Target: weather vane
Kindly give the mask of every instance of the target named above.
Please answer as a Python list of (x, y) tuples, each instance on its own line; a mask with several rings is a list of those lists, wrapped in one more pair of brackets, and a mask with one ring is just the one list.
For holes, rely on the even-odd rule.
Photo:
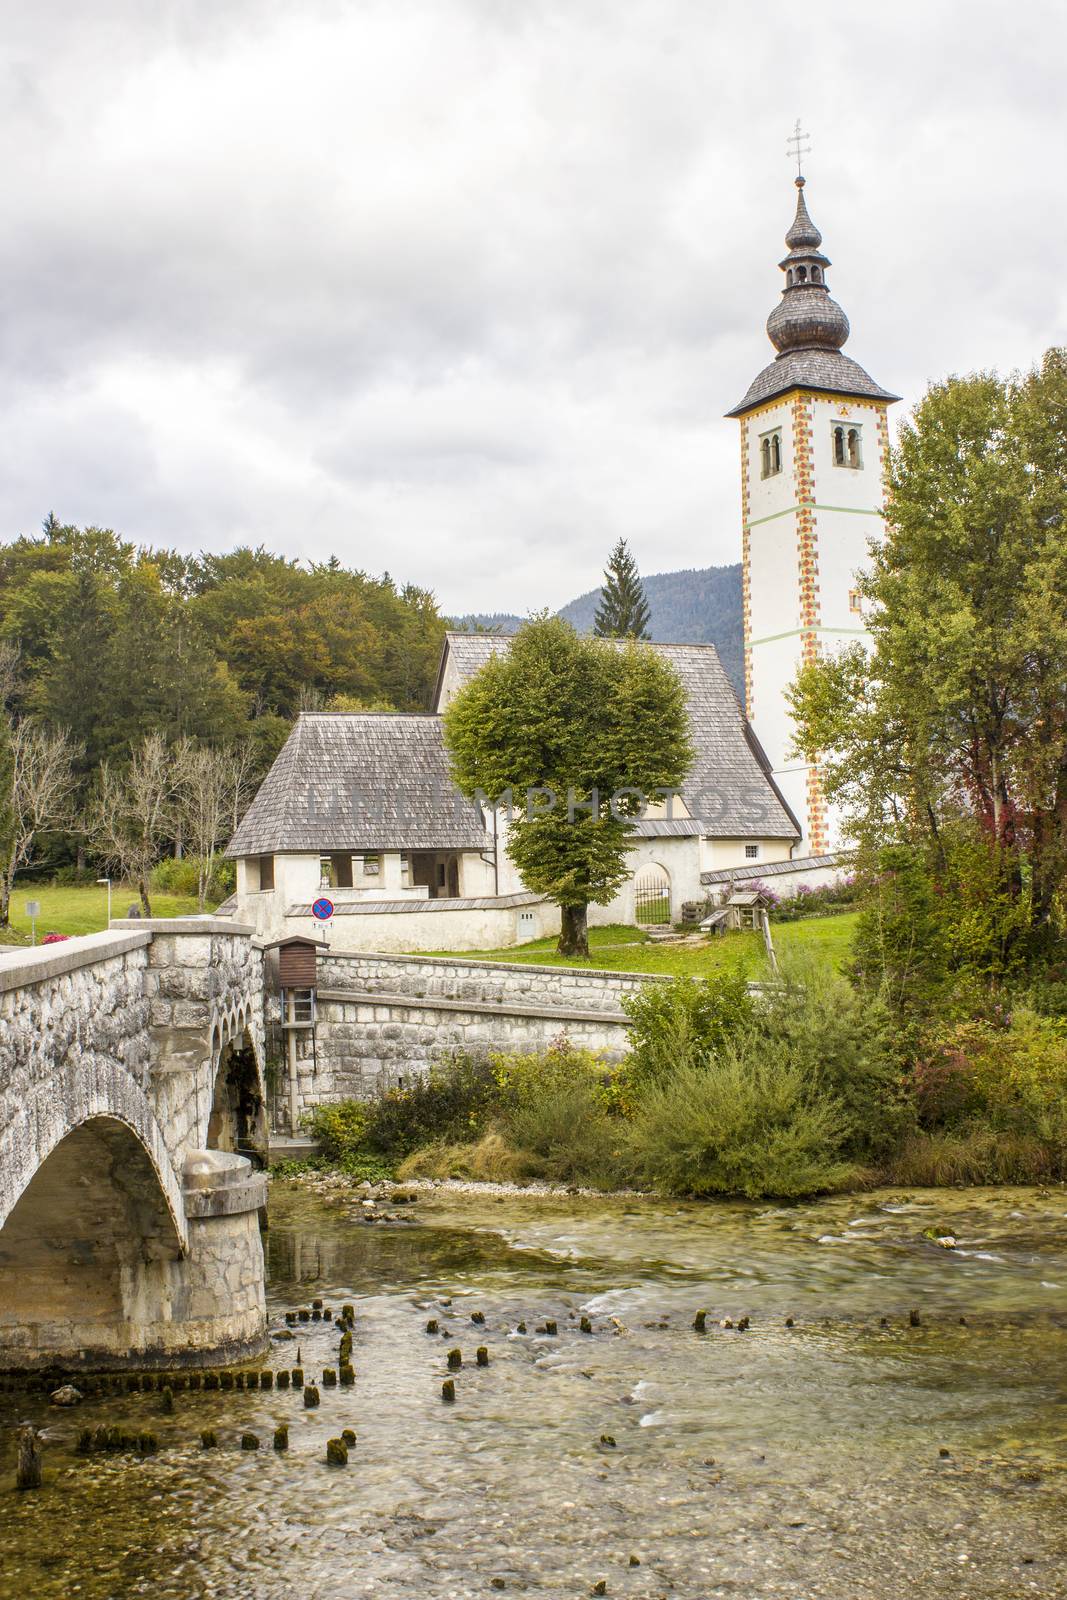
[(801, 121), (798, 117), (793, 132), (787, 141), (787, 158), (792, 159), (796, 158), (798, 178), (802, 176), (802, 157), (811, 151), (811, 146), (808, 135), (802, 130)]

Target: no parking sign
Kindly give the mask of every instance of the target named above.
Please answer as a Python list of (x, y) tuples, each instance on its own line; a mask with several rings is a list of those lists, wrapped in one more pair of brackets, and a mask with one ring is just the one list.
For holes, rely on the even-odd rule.
[(311, 905), (312, 915), (319, 921), (324, 922), (329, 920), (334, 914), (334, 904), (328, 897), (320, 897)]

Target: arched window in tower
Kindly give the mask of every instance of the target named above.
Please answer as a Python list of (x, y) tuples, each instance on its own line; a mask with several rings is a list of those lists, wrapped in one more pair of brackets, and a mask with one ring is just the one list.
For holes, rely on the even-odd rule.
[(860, 429), (853, 427), (848, 430), (847, 438), (848, 464), (851, 468), (860, 469), (862, 465), (860, 446)]
[(782, 471), (782, 458), (781, 429), (776, 429), (762, 435), (760, 442), (761, 477), (765, 479), (778, 474)]
[(846, 462), (845, 428), (840, 425), (835, 425), (833, 429), (833, 459), (835, 465), (844, 466)]
[(794, 276), (793, 269), (788, 269), (786, 275), (787, 283), (787, 287), (792, 287), (794, 283)]
[(813, 283), (819, 283), (821, 280), (821, 269), (817, 266), (813, 266), (811, 276)]
[(805, 266), (801, 266), (796, 269), (797, 282), (802, 284), (806, 282), (807, 278), (807, 270)]

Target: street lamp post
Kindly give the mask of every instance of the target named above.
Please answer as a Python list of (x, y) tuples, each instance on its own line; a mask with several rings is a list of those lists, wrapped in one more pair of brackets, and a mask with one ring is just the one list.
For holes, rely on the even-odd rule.
[(111, 918), (111, 879), (109, 878), (100, 878), (96, 880), (98, 885), (106, 885), (107, 889), (107, 926), (110, 930)]

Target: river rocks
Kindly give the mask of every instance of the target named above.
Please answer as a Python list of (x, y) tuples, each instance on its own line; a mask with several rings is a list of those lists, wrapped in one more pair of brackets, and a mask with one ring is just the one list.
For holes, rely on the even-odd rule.
[(58, 1388), (50, 1394), (50, 1403), (59, 1407), (71, 1407), (80, 1404), (84, 1397), (81, 1391), (69, 1383)]

